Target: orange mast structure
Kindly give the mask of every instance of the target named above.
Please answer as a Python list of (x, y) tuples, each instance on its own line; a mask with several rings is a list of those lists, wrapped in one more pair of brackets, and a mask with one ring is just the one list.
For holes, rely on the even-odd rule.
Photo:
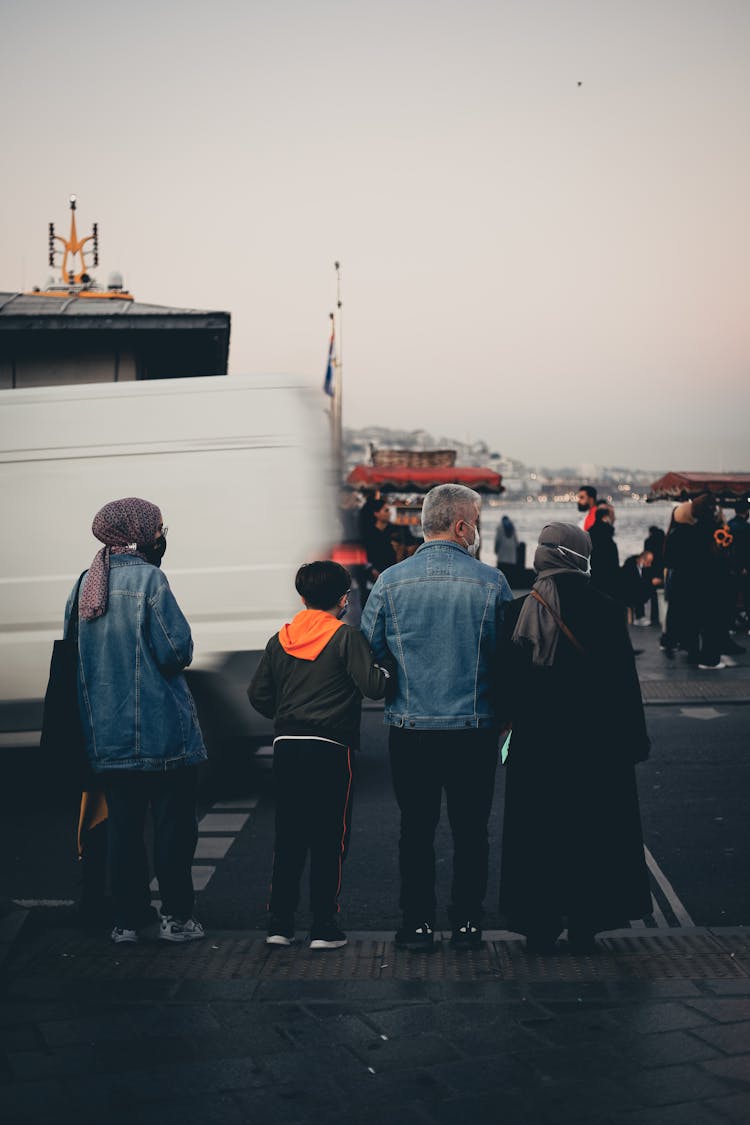
[[(49, 265), (54, 268), (58, 264), (55, 259), (62, 254), (60, 265), (61, 277), (59, 283), (52, 279), (44, 290), (34, 290), (34, 295), (56, 297), (69, 295), (85, 298), (113, 298), (133, 301), (133, 296), (121, 287), (113, 286), (105, 290), (99, 287), (88, 271), (99, 265), (98, 246), (98, 223), (92, 223), (92, 233), (82, 238), (78, 237), (76, 222), (77, 199), (75, 195), (71, 195), (69, 201), (71, 215), (70, 232), (67, 239), (55, 233), (55, 224), (50, 222), (48, 228)], [(62, 243), (63, 250), (55, 247), (56, 242)], [(84, 249), (88, 243), (93, 243), (88, 249)]]

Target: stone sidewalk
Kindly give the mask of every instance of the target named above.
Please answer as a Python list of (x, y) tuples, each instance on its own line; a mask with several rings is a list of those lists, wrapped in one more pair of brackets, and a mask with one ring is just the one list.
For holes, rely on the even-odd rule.
[(347, 1121), (362, 1125), (498, 1123), (505, 1125), (693, 1125), (750, 1121), (750, 930), (620, 931), (603, 937), (598, 956), (527, 957), (519, 938), (491, 933), (480, 951), (456, 953), (444, 942), (433, 956), (395, 951), (390, 935), (354, 934), (345, 950), (314, 954), (302, 942), (288, 950), (266, 948), (261, 935), (222, 931), (183, 948), (155, 942), (114, 948), (104, 936), (47, 927), (32, 919), (14, 943), (2, 971), (0, 1110), (5, 1124), (65, 1122), (154, 1125), (262, 1122), (296, 1125)]
[(733, 661), (731, 666), (713, 671), (698, 669), (687, 664), (684, 652), (678, 652), (669, 659), (659, 647), (660, 627), (630, 627), (629, 631), (634, 648), (637, 653), (636, 661), (644, 703), (649, 704), (722, 702), (750, 703), (750, 636), (739, 633), (731, 637), (735, 643), (746, 648), (747, 652), (724, 659)]
[[(259, 933), (210, 932), (206, 940), (183, 948), (155, 942), (114, 948), (105, 937), (49, 924), (10, 903), (0, 903), (0, 1117), (5, 1125), (89, 1125), (240, 1125), (251, 1121), (271, 1125), (467, 1125), (702, 1125), (750, 1122), (750, 929), (626, 930), (602, 936), (597, 957), (528, 957), (516, 935), (489, 932), (479, 952), (454, 953), (445, 941), (432, 956), (406, 954), (393, 948), (392, 934), (352, 933), (344, 950), (314, 954), (301, 942), (290, 950), (268, 949)], [(658, 648), (659, 629), (630, 629), (646, 704), (750, 703), (750, 658), (737, 655), (735, 666), (713, 673), (690, 668), (679, 653), (669, 661)]]

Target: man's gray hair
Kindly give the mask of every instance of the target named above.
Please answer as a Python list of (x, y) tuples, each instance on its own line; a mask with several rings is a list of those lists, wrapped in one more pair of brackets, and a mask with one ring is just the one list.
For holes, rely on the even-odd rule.
[(474, 522), (474, 505), (481, 505), (481, 497), (477, 492), (463, 485), (457, 484), (443, 484), (435, 487), (428, 492), (425, 498), (422, 510), (422, 528), (426, 538), (448, 532), (457, 519), (464, 519), (470, 523)]

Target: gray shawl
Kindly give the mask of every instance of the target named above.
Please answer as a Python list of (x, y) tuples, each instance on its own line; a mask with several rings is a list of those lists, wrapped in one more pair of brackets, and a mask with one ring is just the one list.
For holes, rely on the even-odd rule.
[[(560, 607), (555, 575), (565, 573), (578, 573), (583, 579), (588, 576), (592, 542), (588, 534), (573, 524), (552, 523), (545, 525), (540, 534), (533, 564), (537, 576), (533, 587), (559, 616)], [(512, 637), (514, 643), (528, 642), (532, 649), (532, 661), (535, 666), (549, 666), (554, 663), (560, 631), (551, 613), (530, 595), (525, 601), (518, 618)]]

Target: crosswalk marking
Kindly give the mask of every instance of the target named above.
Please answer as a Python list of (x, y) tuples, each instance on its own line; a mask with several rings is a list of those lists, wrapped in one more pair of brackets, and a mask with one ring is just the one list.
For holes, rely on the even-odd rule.
[(201, 865), (193, 864), (192, 871), (193, 886), (196, 891), (204, 890), (216, 870), (216, 866), (206, 865)]
[(681, 707), (680, 710), (683, 716), (690, 718), (701, 720), (711, 720), (722, 717), (725, 713), (720, 711), (713, 707)]
[(208, 836), (199, 836), (194, 854), (194, 859), (220, 859), (225, 857), (227, 852), (234, 842), (234, 837), (226, 836), (220, 836), (216, 837)]
[[(192, 868), (192, 878), (194, 890), (198, 891), (204, 889), (216, 870), (216, 867), (211, 865), (202, 865), (193, 863)], [(155, 876), (151, 881), (150, 888), (153, 892), (158, 890), (158, 882)]]
[(199, 822), (199, 831), (205, 833), (217, 832), (234, 833), (240, 832), (247, 822), (250, 814), (246, 812), (230, 813), (212, 813), (208, 812)]
[[(644, 844), (644, 851), (647, 865), (680, 926), (693, 927), (694, 923), (666, 876), (657, 863), (649, 849)], [(666, 923), (663, 913), (659, 910), (662, 922)]]
[(235, 799), (235, 800), (218, 801), (213, 804), (212, 808), (216, 810), (256, 809), (259, 799), (256, 795), (256, 797)]
[(35, 907), (69, 907), (75, 905), (75, 900), (43, 899), (13, 899), (14, 904), (24, 909), (31, 909)]

